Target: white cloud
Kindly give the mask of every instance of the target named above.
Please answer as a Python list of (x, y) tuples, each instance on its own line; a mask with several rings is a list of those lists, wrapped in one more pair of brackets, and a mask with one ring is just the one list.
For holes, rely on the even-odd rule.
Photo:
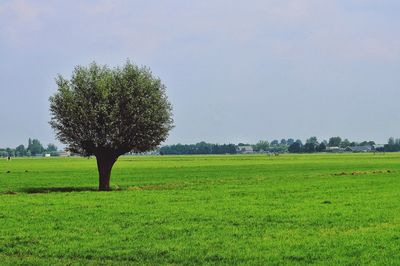
[(3, 3), (0, 7), (2, 14), (0, 17), (0, 38), (4, 41), (17, 46), (22, 45), (31, 38), (34, 33), (39, 31), (43, 28), (43, 24), (42, 17), (50, 10), (47, 6), (39, 4), (31, 4), (33, 3), (28, 1), (22, 0), (15, 0), (13, 1), (7, 1)]

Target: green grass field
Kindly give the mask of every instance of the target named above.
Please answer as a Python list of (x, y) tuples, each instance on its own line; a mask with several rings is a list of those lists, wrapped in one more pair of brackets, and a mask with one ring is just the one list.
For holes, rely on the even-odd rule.
[(283, 155), (276, 158), (258, 155), (238, 156), (203, 156), (121, 157), (114, 168), (111, 181), (114, 192), (97, 192), (97, 172), (95, 159), (71, 158), (49, 158), (0, 160), (0, 265), (123, 265), (140, 264), (151, 265), (170, 264), (196, 265), (200, 264), (225, 265), (243, 264), (254, 265), (316, 264), (323, 265), (400, 265), (400, 153), (391, 154)]

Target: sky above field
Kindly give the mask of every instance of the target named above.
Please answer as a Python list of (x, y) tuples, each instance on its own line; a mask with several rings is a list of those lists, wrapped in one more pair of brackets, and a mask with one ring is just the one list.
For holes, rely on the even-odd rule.
[(175, 127), (166, 143), (193, 143), (202, 140), (219, 143), (255, 142), (261, 139), (318, 137), (322, 139), (337, 135), (355, 140), (373, 139), (383, 144), (389, 136), (400, 137), (400, 15), (400, 0), (262, 0), (237, 1), (219, 0), (185, 1), (170, 0), (122, 1), (44, 1), (0, 0), (0, 147), (26, 144), (28, 137), (40, 139), (43, 143), (56, 142), (53, 132), (49, 125), (48, 99), (57, 89), (54, 80), (58, 72), (68, 78), (75, 65), (86, 65), (93, 61), (114, 66), (123, 64), (127, 58), (140, 65), (146, 65), (165, 82), (170, 100), (174, 107)]

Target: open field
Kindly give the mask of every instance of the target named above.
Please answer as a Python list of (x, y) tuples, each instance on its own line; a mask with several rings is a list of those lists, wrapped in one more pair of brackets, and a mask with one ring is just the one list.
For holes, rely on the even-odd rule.
[(357, 264), (400, 265), (400, 153), (391, 154), (285, 155), (270, 157), (258, 155), (236, 156), (123, 157), (115, 165), (111, 181), (114, 192), (96, 192), (97, 174), (95, 159), (77, 158), (53, 158), (0, 160), (0, 265), (73, 264), (105, 265), (146, 264), (154, 265), (165, 264), (249, 264), (254, 265), (287, 264), (353, 265)]

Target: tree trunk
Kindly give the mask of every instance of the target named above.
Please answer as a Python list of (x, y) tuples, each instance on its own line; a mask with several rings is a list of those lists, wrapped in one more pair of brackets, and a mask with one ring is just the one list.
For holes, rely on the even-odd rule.
[(96, 156), (99, 175), (99, 191), (109, 191), (110, 189), (110, 183), (111, 171), (113, 166), (117, 159), (117, 157), (104, 155), (100, 155)]

